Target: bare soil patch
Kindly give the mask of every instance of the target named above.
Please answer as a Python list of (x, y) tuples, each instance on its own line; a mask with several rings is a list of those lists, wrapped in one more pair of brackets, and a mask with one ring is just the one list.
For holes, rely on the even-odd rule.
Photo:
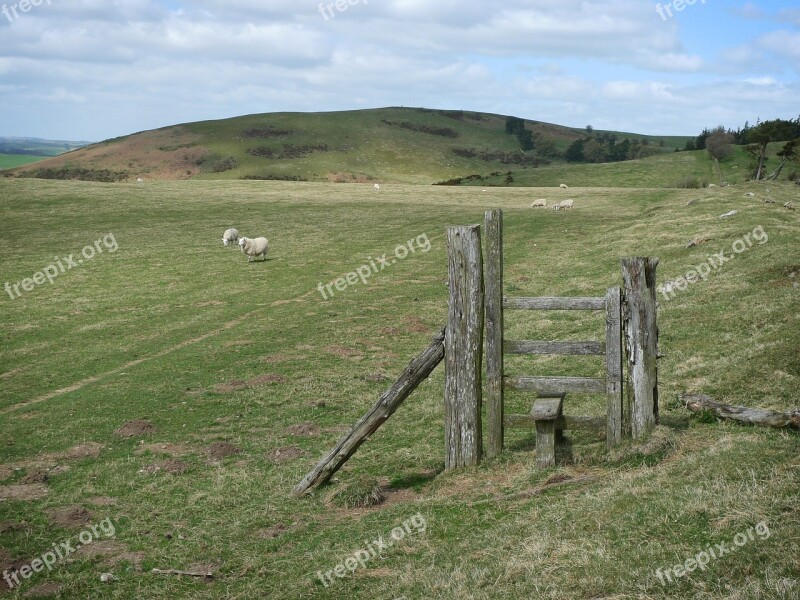
[(218, 460), (218, 461), (230, 456), (241, 453), (241, 449), (231, 444), (224, 442), (217, 442), (208, 447), (207, 451), (210, 457), (214, 460)]
[(432, 332), (431, 328), (426, 325), (417, 317), (407, 317), (403, 319), (404, 323), (408, 324), (408, 331), (414, 333), (428, 333)]
[(0, 486), (0, 499), (6, 500), (29, 501), (39, 500), (47, 496), (49, 490), (47, 486), (43, 484), (30, 484), (28, 485), (20, 485)]
[(93, 505), (103, 507), (109, 507), (117, 505), (117, 499), (110, 497), (100, 496), (86, 499), (86, 502)]
[(129, 552), (127, 546), (116, 540), (101, 540), (82, 546), (75, 552), (75, 556), (92, 557), (100, 557), (104, 566), (112, 567), (124, 561), (128, 562), (134, 566), (136, 570), (140, 570), (142, 562), (146, 556), (144, 552)]
[(271, 450), (273, 451), (268, 452), (267, 457), (273, 464), (280, 464), (302, 457), (306, 456), (306, 452), (296, 446), (288, 446)]
[(151, 434), (157, 431), (153, 424), (146, 420), (133, 420), (126, 423), (116, 430), (114, 433), (119, 436), (128, 439)]
[(9, 479), (14, 474), (14, 470), (10, 467), (0, 466), (0, 482)]
[(292, 426), (286, 429), (286, 432), (293, 436), (304, 437), (318, 437), (321, 431), (320, 427), (315, 424), (310, 422), (306, 422)]
[(353, 348), (349, 348), (341, 345), (332, 345), (324, 349), (324, 351), (335, 356), (356, 360), (364, 360), (364, 354), (359, 350)]
[(67, 528), (75, 528), (82, 527), (91, 523), (94, 517), (92, 513), (82, 506), (71, 506), (69, 507), (50, 509), (45, 512), (53, 524)]
[(264, 539), (274, 539), (280, 537), (290, 530), (286, 525), (280, 524), (275, 525), (275, 526), (265, 529), (260, 532), (260, 537)]
[(49, 479), (49, 475), (46, 471), (37, 469), (32, 471), (20, 480), (20, 483), (25, 485), (34, 484), (41, 484), (46, 483)]

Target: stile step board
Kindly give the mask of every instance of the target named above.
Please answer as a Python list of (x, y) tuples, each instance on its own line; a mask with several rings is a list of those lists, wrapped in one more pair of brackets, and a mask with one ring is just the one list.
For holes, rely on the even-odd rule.
[(548, 398), (536, 400), (532, 409), (531, 414), (535, 421), (554, 421), (561, 415), (563, 404), (563, 398)]
[(565, 392), (606, 394), (606, 383), (604, 379), (579, 377), (538, 377), (520, 376), (518, 377), (504, 377), (503, 383), (505, 388), (517, 391), (533, 391), (541, 393), (550, 393)]

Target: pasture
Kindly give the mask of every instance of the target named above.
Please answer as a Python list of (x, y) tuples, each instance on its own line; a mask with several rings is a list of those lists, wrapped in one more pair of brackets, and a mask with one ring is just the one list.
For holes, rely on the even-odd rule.
[[(725, 403), (785, 410), (797, 405), (800, 376), (800, 227), (797, 213), (780, 205), (799, 196), (790, 183), (769, 184), (775, 204), (763, 204), (764, 183), (698, 190), (615, 188), (530, 189), (383, 185), (379, 193), (369, 185), (243, 181), (184, 181), (113, 184), (0, 179), (1, 283), (18, 284), (70, 256), (83, 261), (17, 295), (4, 291), (0, 306), (0, 573), (24, 565), (107, 518), (115, 529), (12, 589), (0, 578), (0, 597), (18, 598), (34, 589), (56, 598), (699, 598), (797, 598), (800, 591), (798, 491), (800, 487), (800, 440), (797, 433), (747, 427), (689, 415), (676, 399), (680, 392), (704, 392)], [(620, 282), (619, 256), (659, 256), (658, 280), (675, 279), (722, 250), (731, 257), (720, 269), (659, 302), (661, 425), (649, 441), (606, 453), (604, 440), (570, 433), (569, 455), (554, 470), (535, 471), (534, 434), (513, 430), (503, 456), (473, 469), (444, 473), (442, 366), (326, 486), (307, 498), (290, 498), (290, 490), (372, 404), (445, 322), (447, 307), (445, 226), (482, 222), (485, 208), (505, 209), (506, 292), (515, 295), (595, 295)], [(506, 317), (509, 338), (600, 339), (602, 318), (556, 314)], [(431, 244), (324, 300), (318, 288), (423, 235)], [(510, 359), (507, 369), (520, 373), (596, 376), (601, 364), (590, 358)], [(759, 525), (769, 528), (699, 569), (662, 583), (657, 574)], [(223, 248), (221, 234), (233, 225), (245, 236), (270, 238), (269, 260), (250, 263), (238, 248)], [(405, 537), (340, 577), (324, 575), (405, 523)], [(570, 397), (564, 407), (573, 414), (602, 414), (603, 397)], [(539, 197), (576, 200), (571, 212), (528, 208)], [(760, 227), (769, 238), (734, 255), (732, 245)], [(370, 508), (349, 505), (380, 486), (386, 501)], [(589, 476), (588, 483), (534, 493), (541, 484)], [(213, 578), (151, 573), (152, 569), (214, 574)], [(528, 412), (531, 398), (513, 396), (514, 412)], [(692, 238), (709, 240), (687, 249)]]

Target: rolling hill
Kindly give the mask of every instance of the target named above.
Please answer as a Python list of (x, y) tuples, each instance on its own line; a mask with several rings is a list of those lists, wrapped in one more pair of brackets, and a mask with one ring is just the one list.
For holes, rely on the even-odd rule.
[[(19, 168), (13, 173), (33, 177), (93, 179), (102, 181), (204, 179), (269, 179), (295, 181), (430, 183), (477, 174), (486, 175), (524, 170), (532, 172), (551, 161), (532, 152), (522, 153), (516, 137), (506, 134), (506, 116), (485, 113), (414, 108), (384, 108), (326, 113), (271, 113), (178, 125), (108, 140), (38, 163), (35, 167)], [(525, 124), (527, 129), (550, 141), (552, 146), (563, 151), (569, 144), (585, 135), (584, 130), (528, 120)], [(688, 137), (659, 138), (609, 131), (621, 138), (646, 139), (662, 147), (665, 155), (684, 145)]]

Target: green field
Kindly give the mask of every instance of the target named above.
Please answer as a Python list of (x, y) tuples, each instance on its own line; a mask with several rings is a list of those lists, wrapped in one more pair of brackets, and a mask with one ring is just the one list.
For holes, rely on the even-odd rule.
[(37, 156), (13, 154), (0, 154), (0, 170), (10, 169), (34, 163), (49, 157), (43, 156)]
[[(16, 569), (103, 522), (114, 525), (114, 540), (104, 535), (6, 594), (0, 578), (0, 597), (19, 598), (35, 589), (58, 598), (391, 598), (702, 599), (797, 598), (800, 591), (798, 491), (800, 487), (800, 437), (794, 432), (749, 427), (692, 416), (676, 400), (680, 392), (702, 392), (730, 404), (786, 410), (797, 406), (800, 343), (798, 213), (781, 206), (798, 198), (798, 187), (785, 182), (696, 190), (625, 188), (499, 188), (350, 185), (247, 181), (177, 181), (116, 184), (0, 179), (3, 251), (0, 284), (18, 285), (54, 264), (84, 260), (14, 299), (3, 290), (0, 320), (0, 572)], [(447, 309), (445, 226), (482, 222), (484, 209), (505, 210), (506, 293), (516, 295), (598, 295), (620, 282), (619, 257), (633, 255), (659, 256), (658, 281), (676, 278), (756, 231), (769, 235), (672, 299), (659, 298), (661, 425), (647, 442), (606, 453), (604, 439), (570, 431), (562, 465), (544, 472), (535, 470), (534, 435), (512, 430), (502, 457), (462, 471), (444, 473), (442, 366), (324, 488), (304, 499), (290, 498), (290, 490), (372, 404), (444, 323)], [(603, 317), (556, 313), (506, 316), (509, 339), (601, 339)], [(317, 288), (422, 235), (431, 246), (325, 301)], [(539, 357), (508, 360), (509, 374), (597, 375), (598, 359)], [(402, 540), (326, 588), (319, 577), (404, 523), (413, 523)], [(664, 586), (655, 573), (751, 531), (745, 544)], [(223, 248), (220, 235), (228, 227), (270, 239), (269, 260), (249, 264), (238, 248)], [(564, 407), (568, 415), (602, 414), (604, 398), (571, 396)], [(365, 497), (377, 486), (386, 487), (387, 501), (370, 508), (349, 507), (345, 499)], [(564, 199), (575, 199), (574, 211), (530, 210), (533, 198)], [(530, 495), (542, 483), (591, 476), (591, 482)], [(529, 412), (531, 398), (510, 396), (508, 412)], [(155, 569), (214, 573), (213, 579), (151, 573)], [(114, 432), (135, 419), (150, 422), (125, 438)], [(710, 240), (687, 250), (695, 236)]]

